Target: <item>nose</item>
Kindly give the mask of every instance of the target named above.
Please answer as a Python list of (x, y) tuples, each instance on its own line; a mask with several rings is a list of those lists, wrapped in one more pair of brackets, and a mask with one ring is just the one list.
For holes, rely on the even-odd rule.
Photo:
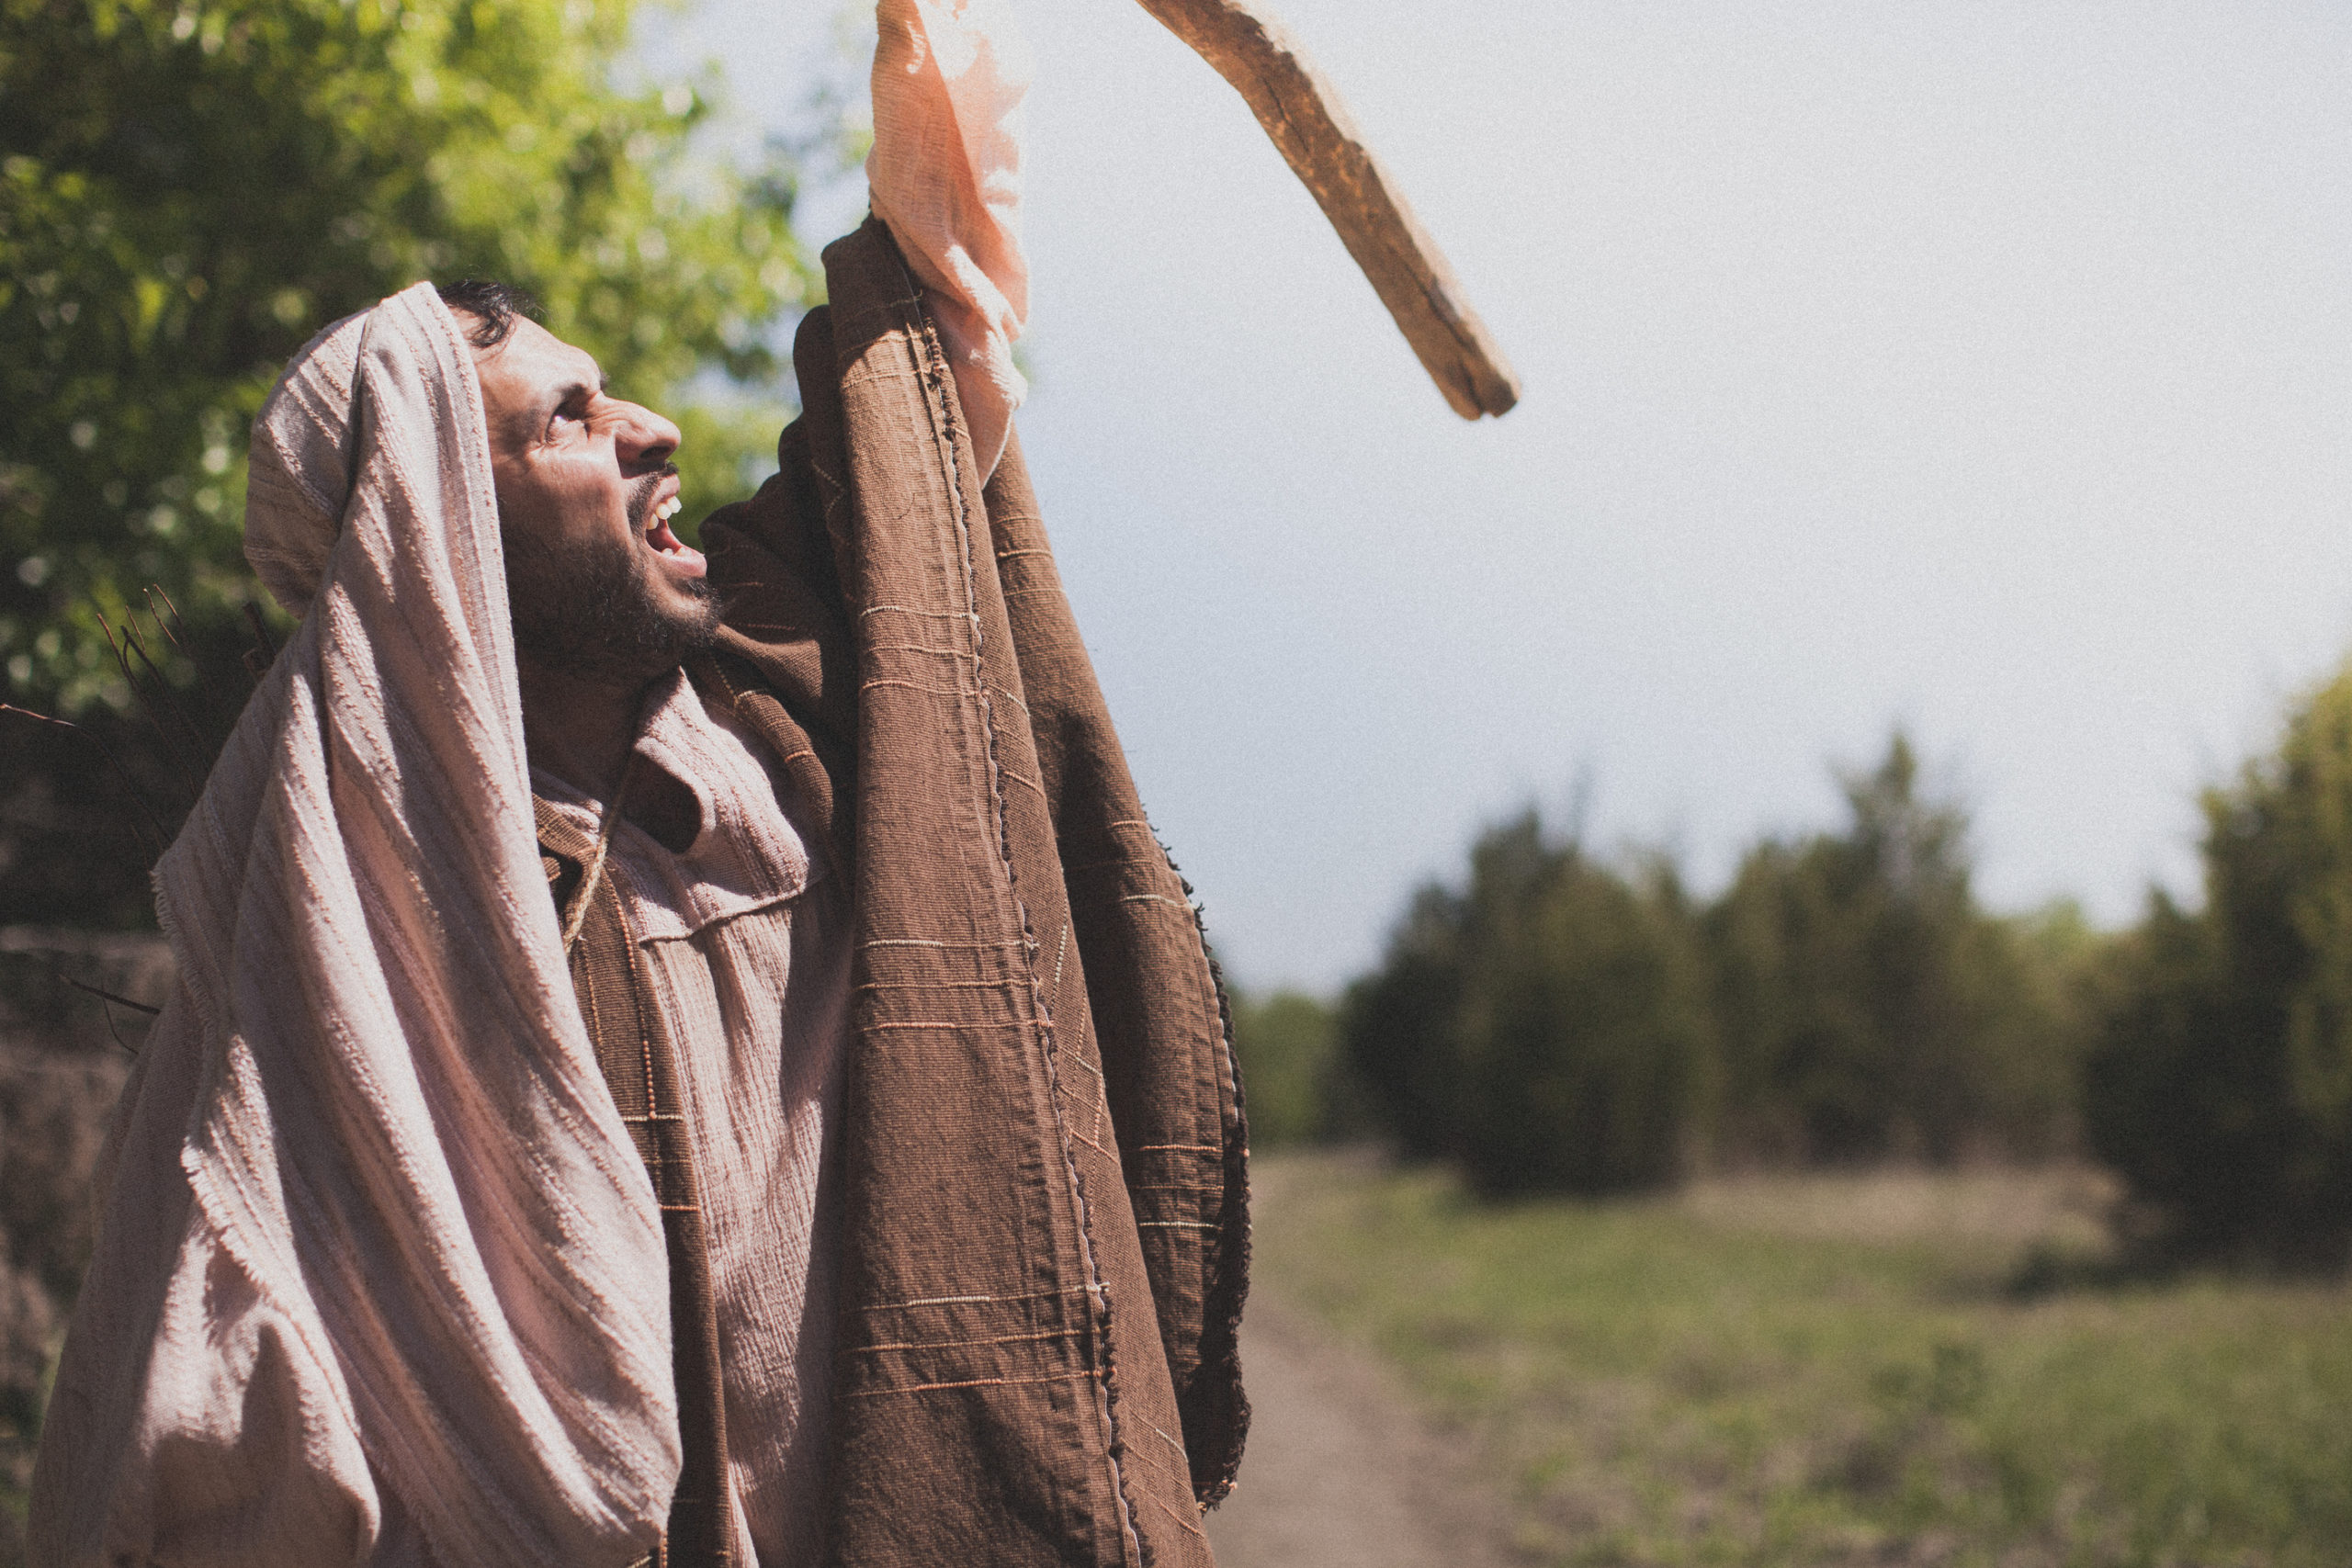
[(624, 467), (634, 469), (658, 468), (669, 462), (683, 439), (681, 431), (672, 422), (644, 406), (620, 401), (615, 426), (616, 452)]

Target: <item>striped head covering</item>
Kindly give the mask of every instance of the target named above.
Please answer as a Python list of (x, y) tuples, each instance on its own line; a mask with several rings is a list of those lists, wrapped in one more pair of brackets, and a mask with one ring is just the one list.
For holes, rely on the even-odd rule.
[(372, 310), (344, 317), (314, 336), (292, 359), (254, 422), (250, 446), (245, 551), (249, 562), (278, 604), (299, 617), (305, 615), (325, 572), (355, 476), (354, 398), (359, 353)]
[(420, 284), (328, 329), (296, 359), (257, 422), (246, 530), (252, 559), (279, 602), (304, 617), (246, 708), (155, 883), (180, 979), (141, 1054), (103, 1179), (102, 1233), (56, 1376), (28, 1518), (36, 1562), (74, 1565), (136, 1562), (301, 1568), (322, 1562), (563, 1568), (641, 1558), (658, 1540), (681, 1465), (662, 1221), (650, 1183), (596, 1063), (566, 965), (537, 841), (485, 420), (469, 344), (431, 286)]

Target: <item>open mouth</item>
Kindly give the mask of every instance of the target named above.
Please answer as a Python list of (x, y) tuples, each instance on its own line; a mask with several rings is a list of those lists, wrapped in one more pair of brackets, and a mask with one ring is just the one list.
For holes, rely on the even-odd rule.
[(679, 539), (669, 525), (684, 506), (675, 478), (664, 479), (652, 504), (645, 510), (643, 537), (647, 547), (678, 575), (700, 579), (708, 570), (704, 556)]

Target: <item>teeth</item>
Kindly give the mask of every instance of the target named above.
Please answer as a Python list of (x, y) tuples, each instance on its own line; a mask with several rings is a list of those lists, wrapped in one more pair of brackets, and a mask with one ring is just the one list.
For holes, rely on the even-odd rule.
[(655, 514), (657, 522), (665, 523), (682, 510), (682, 499), (673, 497), (657, 507)]

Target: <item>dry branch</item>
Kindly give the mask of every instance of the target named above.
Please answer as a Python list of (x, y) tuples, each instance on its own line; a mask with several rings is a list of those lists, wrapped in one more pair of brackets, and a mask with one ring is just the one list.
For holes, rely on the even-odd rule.
[(52, 966), (53, 976), (74, 989), (94, 997), (105, 1002), (120, 1005), (148, 1016), (160, 1016), (162, 1008), (139, 1002), (113, 991), (81, 981)]
[(1240, 93), (1290, 165), (1317, 200), (1451, 406), (1465, 419), (1506, 413), (1517, 402), (1520, 386), (1504, 355), (1464, 295), (1442, 254), (1422, 227), (1387, 171), (1365, 146), (1343, 102), (1277, 17), (1249, 0), (1139, 0), (1146, 9), (1185, 41)]

